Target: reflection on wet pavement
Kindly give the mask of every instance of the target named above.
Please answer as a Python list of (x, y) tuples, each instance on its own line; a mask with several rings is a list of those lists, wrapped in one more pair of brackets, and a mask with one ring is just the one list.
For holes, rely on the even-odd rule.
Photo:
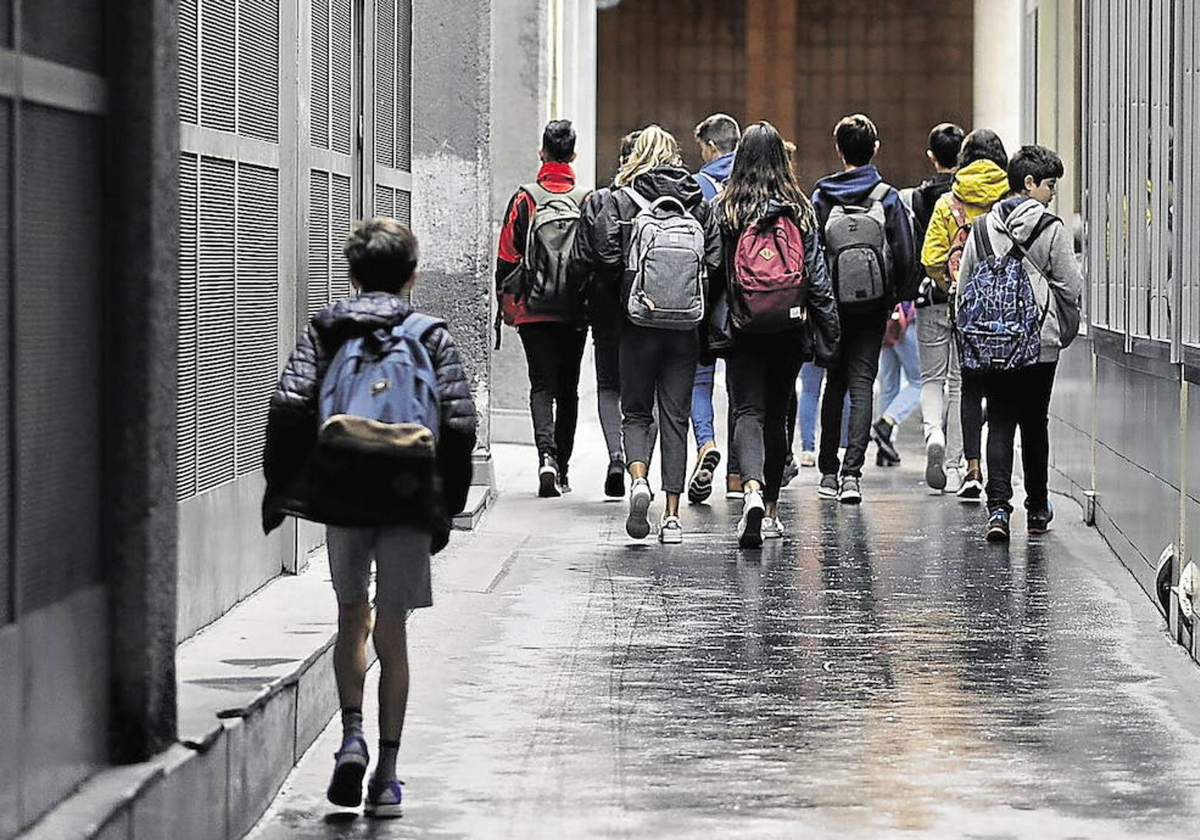
[[(440, 595), (438, 606), (414, 619), (414, 694), (402, 758), (409, 806), (404, 820), (391, 824), (328, 820), (322, 793), (338, 734), (332, 726), (299, 768), (259, 833), (263, 837), (694, 837), (878, 836), (911, 831), (939, 836), (1102, 837), (1196, 836), (1200, 820), (1200, 697), (1200, 671), (1171, 649), (1148, 602), (1065, 501), (1052, 534), (1029, 540), (1016, 518), (1011, 548), (992, 547), (982, 540), (983, 511), (922, 493), (915, 473), (905, 469), (868, 474), (861, 509), (817, 501), (811, 470), (784, 497), (785, 539), (759, 552), (738, 552), (732, 536), (735, 504), (722, 501), (686, 511), (684, 546), (635, 545), (623, 534), (623, 508), (580, 490), (553, 507), (516, 492), (507, 495), (470, 547), (478, 555), (508, 536), (517, 547), (493, 585)], [(575, 486), (600, 485), (582, 471)]]

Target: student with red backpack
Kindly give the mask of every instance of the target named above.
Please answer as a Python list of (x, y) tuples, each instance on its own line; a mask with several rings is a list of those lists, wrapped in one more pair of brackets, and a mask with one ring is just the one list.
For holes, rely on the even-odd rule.
[(650, 534), (648, 514), (652, 497), (648, 477), (655, 432), (655, 405), (658, 410), (658, 435), (662, 456), (662, 489), (667, 497), (658, 535), (662, 544), (678, 544), (684, 539), (678, 508), (687, 477), (687, 435), (695, 370), (699, 354), (700, 326), (706, 314), (710, 283), (719, 280), (722, 270), (719, 229), (697, 183), (684, 167), (677, 140), (662, 128), (652, 124), (641, 130), (630, 156), (614, 180), (613, 188), (594, 223), (595, 255), (595, 282), (618, 290), (624, 319), (620, 347), (622, 430), (631, 484), (626, 529), (631, 538), (642, 539)]
[[(379, 661), (379, 759), (367, 790), (366, 814), (376, 817), (401, 817), (402, 789), (395, 770), (409, 691), (406, 619), (411, 610), (431, 606), (430, 557), (449, 541), (450, 517), (464, 508), (471, 480), (477, 418), (467, 378), (453, 339), (444, 321), (415, 312), (406, 297), (416, 278), (417, 242), (410, 229), (394, 219), (376, 218), (358, 223), (347, 238), (345, 252), (357, 297), (333, 302), (314, 315), (289, 358), (270, 403), (263, 460), (266, 489), (262, 505), (263, 531), (272, 532), (288, 514), (326, 524), (330, 575), (338, 604), (338, 631), (334, 649), (334, 670), (342, 712), (343, 735), (327, 797), (335, 805), (357, 808), (363, 797), (362, 783), (369, 761), (362, 711), (368, 637), (372, 636)], [(376, 570), (374, 622), (369, 591), (372, 563)]]
[(570, 491), (568, 472), (578, 417), (578, 384), (586, 336), (585, 317), (582, 296), (566, 270), (587, 190), (578, 186), (571, 164), (575, 158), (576, 133), (568, 120), (554, 120), (545, 127), (540, 155), (542, 163), (534, 182), (518, 188), (509, 203), (500, 234), (496, 267), (496, 292), (499, 303), (498, 318), (517, 328), (525, 351), (530, 383), (530, 406), (539, 461), (539, 497), (555, 497)]
[(789, 405), (802, 361), (813, 358), (812, 331), (819, 331), (826, 347), (836, 346), (840, 336), (838, 313), (817, 235), (816, 213), (798, 182), (782, 137), (769, 122), (759, 122), (747, 128), (741, 139), (732, 172), (717, 208), (724, 252), (728, 322), (725, 354), (735, 429), (732, 448), (737, 454), (743, 485), (743, 511), (736, 530), (741, 548), (761, 547), (764, 538), (779, 538), (784, 534), (777, 507), (788, 446), (786, 425)]
[[(922, 394), (926, 444), (926, 481), (929, 487), (940, 492), (947, 486), (947, 470), (958, 471), (961, 460), (967, 461), (956, 494), (962, 502), (979, 502), (983, 492), (981, 464), (983, 413), (982, 385), (969, 371), (962, 371), (961, 406), (956, 416), (952, 403), (945, 422), (950, 434), (945, 436), (937, 418), (942, 416), (942, 384), (937, 372), (953, 378), (959, 361), (956, 349), (951, 341), (953, 297), (960, 275), (960, 262), (974, 221), (986, 214), (992, 206), (1008, 192), (1007, 158), (1003, 143), (994, 131), (978, 128), (967, 135), (962, 144), (951, 190), (938, 199), (927, 228), (920, 258), (928, 275), (950, 302), (943, 306), (930, 306), (921, 326), (923, 336), (922, 363), (926, 371)], [(955, 442), (959, 428), (962, 436), (962, 457)]]
[[(818, 182), (813, 199), (819, 223), (819, 233), (832, 278), (841, 322), (841, 336), (836, 359), (828, 366), (828, 377), (822, 404), (819, 464), (822, 475), (818, 495), (847, 504), (859, 504), (862, 499), (860, 481), (872, 424), (873, 386), (878, 368), (880, 347), (888, 317), (898, 301), (915, 299), (917, 290), (912, 233), (906, 210), (896, 189), (886, 184), (872, 162), (880, 144), (875, 123), (863, 114), (844, 117), (834, 129), (836, 147), (845, 169)], [(845, 394), (850, 393), (849, 439), (843, 463), (837, 455)]]
[(1010, 534), (1014, 433), (1019, 426), (1021, 433), (1028, 534), (1047, 532), (1054, 513), (1048, 495), (1048, 412), (1059, 355), (1078, 335), (1083, 282), (1071, 237), (1061, 219), (1047, 211), (1065, 169), (1059, 156), (1043, 146), (1023, 146), (1012, 158), (1006, 171), (1012, 196), (996, 203), (985, 217), (975, 224), (962, 256), (960, 285), (956, 301), (956, 332), (963, 371), (977, 378), (987, 399), (989, 416), (987, 504), (990, 513), (985, 537), (992, 542), (1008, 542)]

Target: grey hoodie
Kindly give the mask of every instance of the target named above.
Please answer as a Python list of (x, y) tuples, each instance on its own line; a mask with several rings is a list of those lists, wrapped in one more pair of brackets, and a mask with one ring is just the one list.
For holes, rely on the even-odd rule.
[[(1056, 362), (1063, 344), (1062, 323), (1077, 323), (1083, 286), (1083, 281), (1071, 239), (1061, 219), (1055, 217), (1037, 200), (1030, 198), (1013, 198), (997, 203), (986, 216), (986, 228), (994, 253), (1001, 256), (1011, 249), (1014, 241), (1021, 243), (1026, 251), (1024, 263), (1033, 286), (1035, 298), (1046, 311), (1040, 338), (1041, 342), (1040, 363)], [(970, 282), (972, 270), (981, 257), (977, 252), (974, 236), (968, 239), (963, 254), (960, 275), (963, 284)], [(1045, 215), (1053, 220), (1032, 242), (1028, 242)]]

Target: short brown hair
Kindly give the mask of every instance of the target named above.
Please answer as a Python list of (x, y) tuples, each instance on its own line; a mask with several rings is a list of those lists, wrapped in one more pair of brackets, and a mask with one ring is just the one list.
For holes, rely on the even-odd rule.
[(879, 136), (875, 125), (870, 118), (862, 114), (854, 114), (841, 119), (834, 129), (835, 142), (839, 151), (847, 164), (851, 166), (862, 166), (870, 163), (874, 156)]
[(398, 293), (413, 276), (418, 262), (418, 242), (410, 228), (396, 219), (384, 217), (375, 217), (357, 223), (347, 236), (343, 252), (349, 264), (350, 274), (362, 291)]

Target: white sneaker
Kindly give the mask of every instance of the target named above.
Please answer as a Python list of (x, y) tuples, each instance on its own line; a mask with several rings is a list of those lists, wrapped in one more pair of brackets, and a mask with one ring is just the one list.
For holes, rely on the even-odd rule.
[(812, 468), (816, 466), (817, 462), (817, 457), (815, 451), (802, 451), (799, 461), (800, 466), (806, 468)]
[(634, 539), (642, 539), (648, 536), (650, 532), (650, 526), (647, 515), (652, 496), (647, 479), (641, 478), (633, 481), (630, 492), (629, 512), (626, 525), (627, 534)]
[(679, 544), (683, 542), (683, 533), (680, 520), (677, 516), (668, 516), (663, 518), (660, 524), (659, 539), (660, 543), (665, 545), (672, 544)]
[(771, 517), (763, 517), (761, 528), (763, 539), (781, 539), (784, 535), (785, 529), (780, 519)]
[(737, 527), (739, 546), (743, 548), (760, 548), (763, 540), (762, 525), (765, 506), (761, 493), (755, 490), (749, 490), (744, 493), (743, 511)]

